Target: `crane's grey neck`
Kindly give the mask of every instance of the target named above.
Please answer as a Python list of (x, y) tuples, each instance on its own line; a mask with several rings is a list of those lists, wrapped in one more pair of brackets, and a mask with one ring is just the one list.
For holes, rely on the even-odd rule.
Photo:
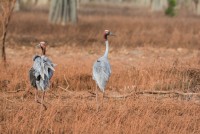
[(105, 57), (107, 58), (108, 56), (109, 49), (109, 45), (108, 40), (105, 41), (106, 47), (106, 48), (104, 56)]

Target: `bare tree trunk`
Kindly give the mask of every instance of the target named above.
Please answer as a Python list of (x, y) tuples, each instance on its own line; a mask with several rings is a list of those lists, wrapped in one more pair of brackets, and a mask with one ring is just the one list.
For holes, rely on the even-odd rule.
[(49, 17), (49, 22), (53, 24), (57, 24), (66, 25), (68, 21), (69, 22), (73, 23), (77, 23), (77, 9), (76, 0), (52, 0), (51, 3)]
[(7, 29), (6, 31), (7, 28), (7, 24), (6, 26), (5, 22), (2, 23), (2, 27), (3, 31), (2, 29), (3, 33), (2, 38), (2, 44), (1, 48), (2, 46), (1, 50), (2, 52), (1, 53), (2, 55), (2, 59), (5, 64), (6, 62), (6, 56), (5, 45), (5, 41), (7, 33)]
[(167, 3), (167, 1), (165, 0), (152, 0), (151, 5), (151, 10), (154, 11), (162, 11), (166, 5)]
[(193, 0), (193, 1), (195, 5), (195, 9), (197, 9), (197, 7), (199, 0)]
[(200, 15), (200, 0), (193, 0), (193, 1), (195, 5), (195, 13), (198, 15)]
[(70, 7), (69, 5), (70, 9), (70, 19), (72, 23), (77, 23), (77, 11), (76, 6), (77, 8), (76, 1), (77, 0), (70, 0)]
[(20, 3), (21, 1), (20, 0), (16, 0), (16, 2), (15, 6), (14, 11), (19, 11), (20, 9)]
[(200, 0), (197, 5), (197, 7), (196, 11), (197, 15), (200, 15)]
[[(151, 4), (151, 0), (132, 0), (132, 4), (137, 7), (149, 7)], [(123, 2), (122, 0), (120, 1)], [(118, 1), (119, 3), (119, 0)]]
[(144, 0), (144, 3), (145, 7), (149, 7), (151, 4), (151, 0)]
[(13, 12), (16, 0), (12, 0), (8, 1), (4, 1), (2, 3), (0, 0), (0, 4), (2, 9), (2, 20), (1, 18), (2, 26), (2, 30), (1, 45), (1, 54), (3, 62), (6, 63), (6, 59), (5, 42), (7, 33), (7, 29), (9, 24), (12, 13)]

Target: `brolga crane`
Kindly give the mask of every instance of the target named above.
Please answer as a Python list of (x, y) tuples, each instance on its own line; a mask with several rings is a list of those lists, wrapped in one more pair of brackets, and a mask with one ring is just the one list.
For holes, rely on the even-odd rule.
[[(46, 42), (41, 42), (36, 46), (42, 49), (42, 54), (41, 56), (37, 55), (36, 54), (33, 58), (33, 65), (29, 72), (29, 76), (31, 84), (35, 89), (36, 87), (35, 94), (35, 100), (38, 104), (39, 103), (44, 106), (45, 110), (46, 108), (46, 107), (43, 102), (44, 102), (44, 100), (45, 92), (48, 88), (49, 90), (50, 80), (52, 77), (55, 70), (54, 71), (55, 64), (53, 64), (51, 60), (45, 55), (46, 53)], [(38, 98), (37, 94), (38, 90), (43, 92), (41, 101), (38, 100)]]
[[(109, 78), (111, 74), (111, 67), (108, 59), (109, 47), (108, 36), (111, 35), (109, 36), (114, 36), (114, 34), (108, 30), (105, 30), (104, 32), (104, 36), (106, 48), (105, 52), (103, 56), (96, 60), (93, 66), (93, 80), (97, 81), (96, 82), (96, 95), (97, 109), (98, 111), (98, 90), (97, 88), (99, 87), (100, 91), (103, 92), (103, 98), (104, 96), (105, 89), (108, 79), (109, 81)], [(97, 86), (98, 84), (98, 87)]]

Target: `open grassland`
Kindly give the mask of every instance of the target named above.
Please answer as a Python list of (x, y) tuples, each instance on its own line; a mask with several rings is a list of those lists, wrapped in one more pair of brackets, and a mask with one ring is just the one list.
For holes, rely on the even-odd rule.
[[(8, 50), (7, 48), (8, 61), (6, 69), (1, 63), (0, 76), (0, 132), (3, 133), (163, 133), (200, 133), (200, 76), (199, 45), (200, 31), (199, 18), (195, 17), (180, 16), (176, 18), (168, 18), (158, 14), (159, 17), (141, 12), (141, 16), (136, 15), (131, 9), (122, 9), (125, 15), (119, 12), (115, 13), (110, 11), (101, 13), (85, 10), (79, 14), (79, 23), (75, 26), (54, 26), (47, 23), (47, 12), (19, 12), (14, 14), (9, 30), (7, 42)], [(51, 81), (51, 89), (46, 93), (45, 103), (48, 107), (46, 111), (38, 104), (34, 100), (34, 90), (30, 85), (28, 77), (28, 72), (32, 65), (32, 56), (39, 51), (34, 49), (35, 44), (42, 40), (48, 41), (47, 55), (57, 64), (55, 74)], [(99, 97), (101, 104), (99, 112), (96, 111), (95, 88), (95, 83), (92, 79), (92, 67), (93, 63), (99, 56), (103, 54), (105, 48), (102, 33), (105, 29), (109, 29), (118, 35), (110, 39), (110, 52), (109, 57), (112, 68), (112, 74), (107, 86), (105, 98)]]

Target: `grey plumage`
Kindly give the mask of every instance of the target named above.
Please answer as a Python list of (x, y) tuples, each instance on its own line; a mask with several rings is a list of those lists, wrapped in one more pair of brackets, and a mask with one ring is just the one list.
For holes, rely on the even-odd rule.
[(103, 56), (100, 58), (94, 63), (93, 68), (93, 78), (96, 82), (96, 83), (102, 92), (104, 92), (107, 82), (108, 81), (111, 74), (111, 69), (109, 61), (107, 57), (105, 56)]
[(36, 88), (38, 90), (44, 91), (48, 89), (49, 87), (50, 80), (52, 77), (55, 70), (54, 69), (55, 64), (53, 64), (51, 60), (47, 57), (43, 55), (41, 56), (36, 55), (35, 57), (34, 55), (33, 62), (34, 60), (33, 66), (30, 70), (29, 73), (30, 81), (32, 86)]

